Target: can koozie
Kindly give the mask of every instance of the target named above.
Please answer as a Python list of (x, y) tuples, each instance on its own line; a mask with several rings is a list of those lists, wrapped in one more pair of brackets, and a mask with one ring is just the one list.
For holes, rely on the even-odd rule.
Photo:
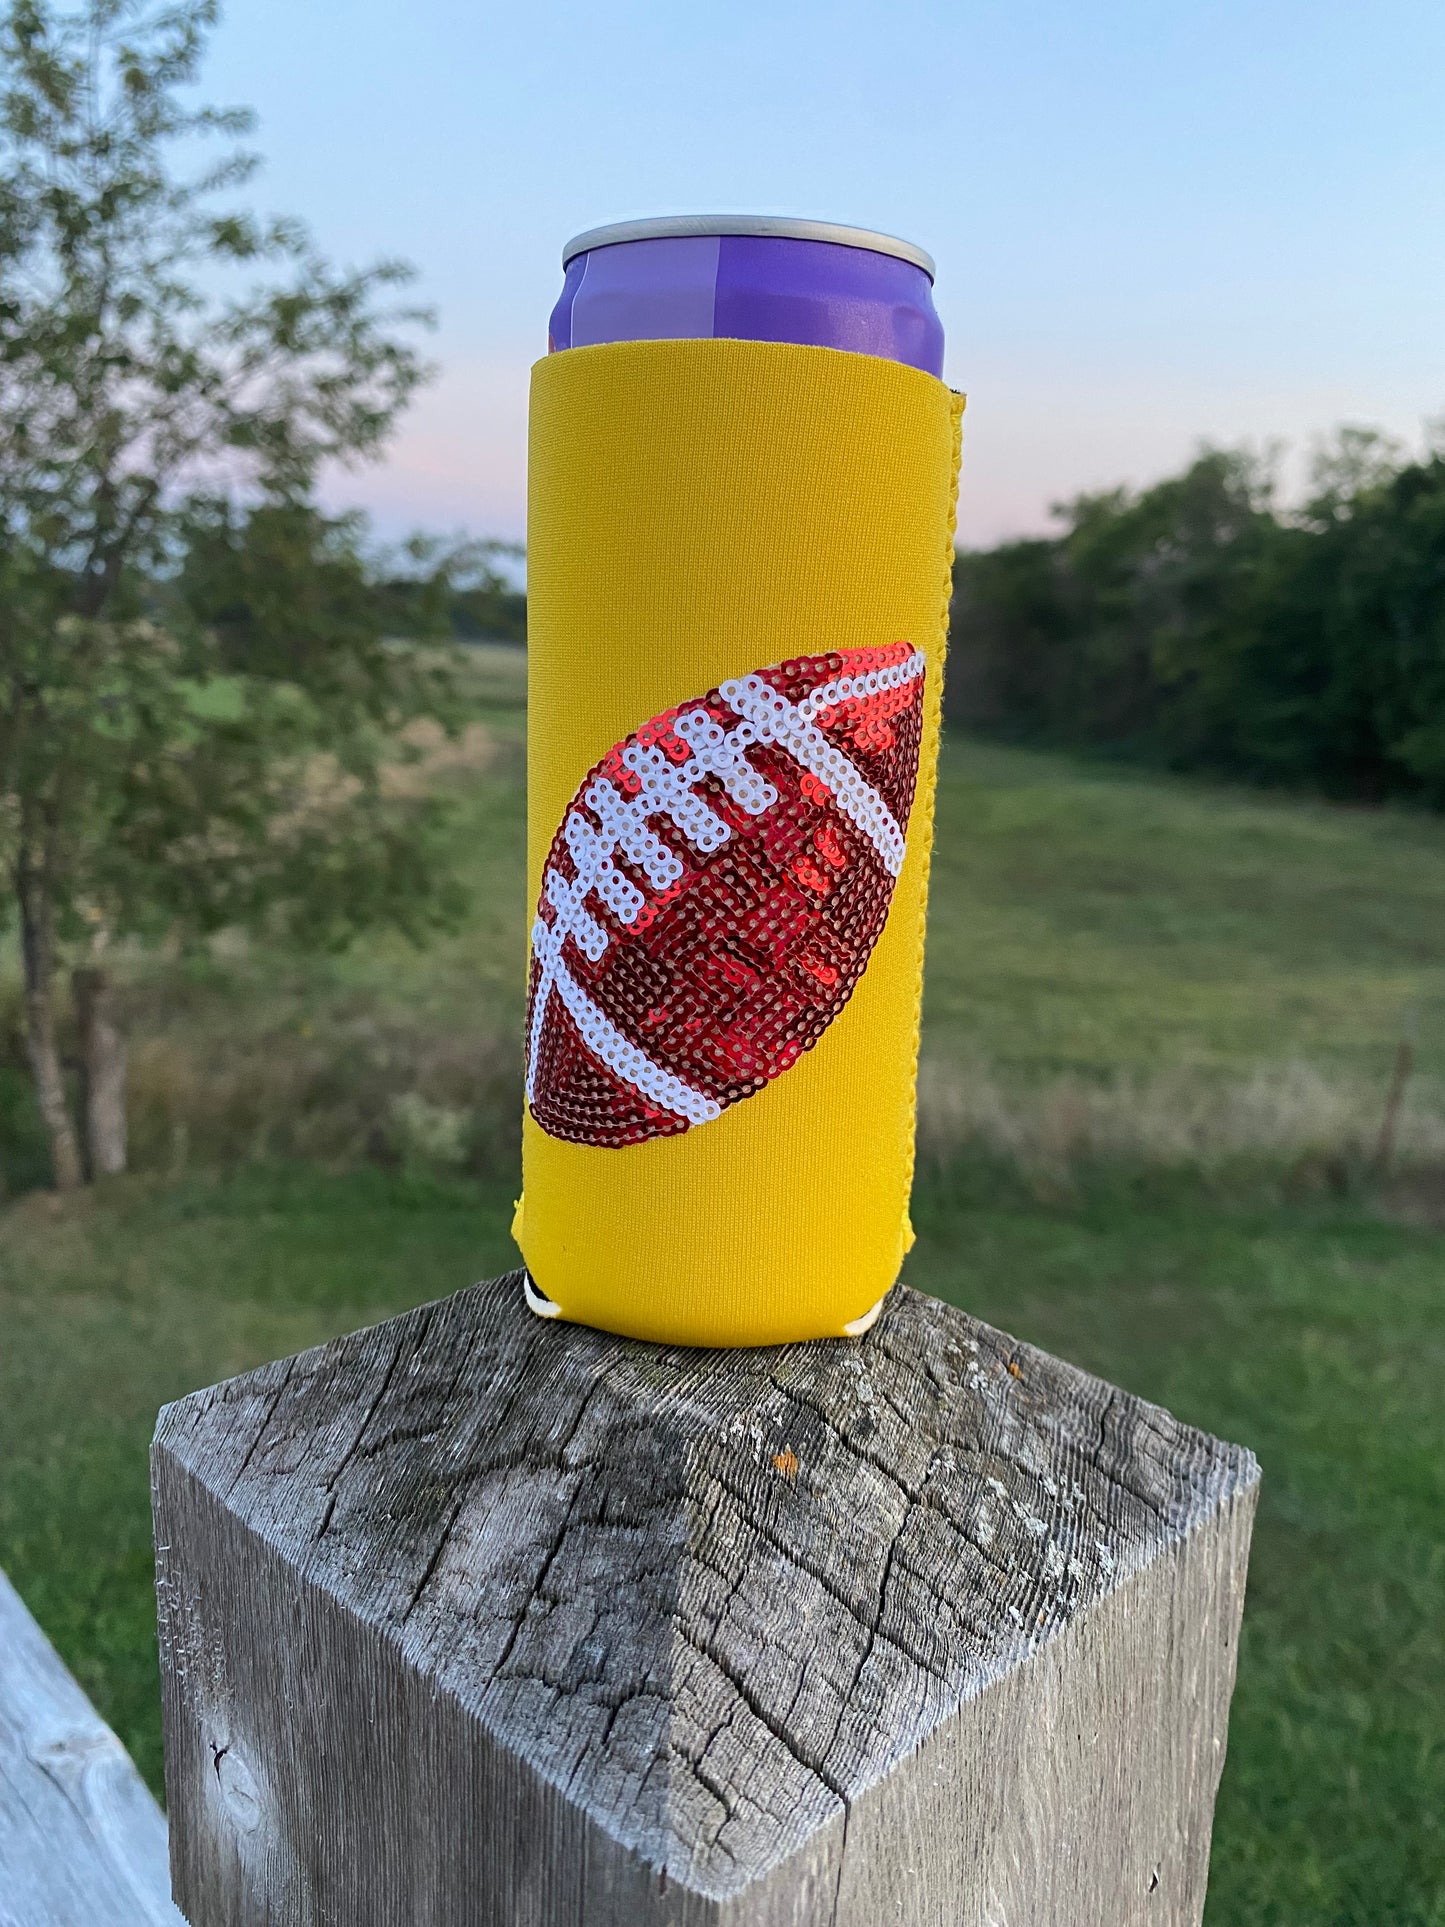
[(962, 402), (933, 375), (881, 358), (775, 341), (687, 339), (611, 343), (548, 356), (532, 372), (529, 500), (528, 890), (532, 913), (522, 1195), (514, 1226), (537, 1296), (565, 1318), (644, 1338), (717, 1347), (842, 1334), (865, 1318), (894, 1282), (907, 1247), (924, 925)]

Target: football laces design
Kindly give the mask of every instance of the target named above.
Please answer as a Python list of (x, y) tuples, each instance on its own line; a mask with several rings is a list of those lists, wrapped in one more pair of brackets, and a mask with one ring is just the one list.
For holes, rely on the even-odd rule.
[(532, 933), (526, 1083), (531, 1115), (551, 1135), (590, 1145), (620, 1147), (704, 1125), (787, 1070), (823, 1033), (850, 998), (881, 932), (904, 856), (921, 743), (925, 657), (908, 642), (787, 661), (733, 681), (647, 721), (586, 773), (548, 852)]

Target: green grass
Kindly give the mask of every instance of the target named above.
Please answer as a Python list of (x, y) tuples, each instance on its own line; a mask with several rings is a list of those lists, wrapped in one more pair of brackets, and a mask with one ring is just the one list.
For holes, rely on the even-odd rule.
[[(925, 1038), (929, 1095), (910, 1279), (1255, 1449), (1266, 1471), (1210, 1893), (1212, 1927), (1445, 1927), (1445, 1400), (1441, 1400), (1445, 1171), (1445, 823), (1338, 810), (952, 742), (940, 786)], [(458, 857), (477, 894), (470, 926), (421, 955), (389, 939), (309, 962), (227, 945), (201, 962), (134, 959), (131, 987), (142, 1173), (73, 1203), (31, 1195), (0, 1212), (0, 1561), (155, 1784), (159, 1749), (145, 1446), (163, 1400), (508, 1266), (516, 1047), (522, 994), (521, 710), (518, 658), (495, 651), (476, 658), (477, 706), (493, 738), (488, 756), (456, 773)], [(1418, 1058), (1394, 1189), (1363, 1178), (1396, 1043), (1411, 1011)], [(22, 1086), (0, 1065), (0, 1125), (13, 1189), (36, 1153)]]
[(1165, 1405), (1182, 1417), (1252, 1447), (1265, 1468), (1228, 1756), (1218, 1813), (1208, 1919), (1213, 1927), (1282, 1923), (1434, 1927), (1445, 1921), (1445, 1414), (1445, 1322), (1440, 1314), (1445, 1257), (1439, 1234), (1382, 1222), (1356, 1205), (1221, 1205), (1187, 1183), (1098, 1183), (1063, 1210), (1042, 1211), (1008, 1178), (977, 1173), (967, 1182), (924, 1184), (911, 1280)]
[(175, 1185), (129, 1181), (61, 1206), (46, 1197), (12, 1207), (4, 1222), (0, 1261), (0, 1562), (158, 1790), (160, 1755), (146, 1449), (157, 1408), (180, 1394), (511, 1266), (507, 1201), (502, 1194), (362, 1172), (331, 1178), (309, 1171), (251, 1170), (222, 1183), (195, 1177)]
[(1103, 1076), (1124, 1068), (1153, 1073), (1162, 1062), (1241, 1072), (1296, 1056), (1343, 1073), (1382, 1076), (1407, 1014), (1412, 1013), (1421, 1054), (1438, 1066), (1445, 1053), (1445, 821), (1401, 811), (1368, 812), (1287, 800), (955, 740), (946, 745), (940, 781), (928, 973), (929, 1045), (945, 1053), (975, 1052), (1034, 1076), (1063, 1069)]
[[(922, 1133), (930, 1157), (971, 1149), (1010, 1158), (1053, 1182), (1069, 1164), (1099, 1157), (1190, 1166), (1250, 1157), (1360, 1166), (1378, 1136), (1395, 1048), (1411, 1035), (1417, 1063), (1399, 1133), (1403, 1159), (1445, 1169), (1445, 822), (1406, 814), (1333, 809), (962, 742), (947, 742), (942, 760), (926, 993)], [(512, 1154), (496, 1120), (515, 1115), (526, 909), (522, 855), (524, 700), (520, 651), (477, 650), (472, 673), (487, 755), (444, 778), (456, 801), (455, 853), (475, 906), (466, 926), (418, 952), (397, 937), (372, 938), (339, 957), (299, 959), (242, 943), (219, 944), (202, 958), (130, 960), (134, 1139), (140, 1164), (160, 1171), (293, 1156), (343, 1166), (368, 1157), (407, 1161), (415, 1102), (455, 1113), (463, 1163), (478, 1171)], [(42, 1167), (18, 1057), (0, 1068), (0, 1159), (18, 1189)]]
[[(1445, 1740), (1439, 1714), (1445, 1675), (1445, 1422), (1439, 1237), (1321, 1201), (1291, 1208), (1219, 1204), (1185, 1183), (1087, 1183), (1067, 1208), (1044, 1209), (1010, 1174), (978, 1166), (921, 1184), (912, 1281), (1167, 1404), (1182, 1416), (1253, 1446), (1266, 1473), (1214, 1861), (1210, 1918), (1216, 1927), (1292, 1922), (1439, 1927), (1445, 1919)], [(0, 1356), (0, 1555), (36, 1613), (155, 1784), (160, 1770), (145, 1447), (157, 1405), (187, 1390), (509, 1265), (506, 1187), (256, 1168), (223, 1181), (132, 1182), (61, 1208), (34, 1198), (5, 1219), (0, 1292), (7, 1342)]]

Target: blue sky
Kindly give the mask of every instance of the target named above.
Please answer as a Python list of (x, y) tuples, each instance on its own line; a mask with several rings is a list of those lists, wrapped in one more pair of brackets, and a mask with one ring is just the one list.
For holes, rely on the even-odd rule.
[(666, 212), (779, 211), (879, 227), (919, 241), (937, 257), (950, 380), (970, 393), (960, 538), (976, 543), (1045, 526), (1049, 503), (1083, 489), (1151, 478), (1182, 462), (1199, 439), (1295, 444), (1341, 420), (1375, 422), (1409, 438), (1445, 407), (1445, 7), (1440, 0), (1221, 0), (848, 4), (528, 4), (497, 8), (436, 0), (232, 0), (208, 65), (207, 95), (259, 110), (263, 204), (307, 217), (327, 251), (346, 259), (406, 255), (441, 320), (429, 348), (441, 371), (380, 469), (336, 480), (333, 499), (368, 504), (389, 532), (417, 523), (512, 536), (523, 533), (526, 381), (560, 282), (559, 247), (574, 232), (605, 221)]

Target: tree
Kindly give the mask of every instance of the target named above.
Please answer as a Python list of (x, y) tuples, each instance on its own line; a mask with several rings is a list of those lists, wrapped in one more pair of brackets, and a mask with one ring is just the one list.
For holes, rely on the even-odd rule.
[[(407, 270), (393, 261), (350, 272), (330, 268), (295, 221), (262, 221), (226, 203), (256, 163), (232, 145), (249, 116), (188, 106), (217, 0), (84, 0), (71, 12), (49, 0), (11, 0), (0, 15), (0, 852), (21, 937), (28, 1055), (60, 1189), (124, 1165), (123, 1066), (105, 962), (106, 945), (129, 935), (200, 934), (229, 923), (282, 927), (307, 942), (338, 943), (367, 923), (390, 922), (418, 934), (452, 905), (432, 807), (387, 778), (418, 715), (453, 716), (454, 691), (442, 652), (387, 643), (354, 522), (322, 515), (313, 497), (320, 469), (373, 456), (426, 371), (409, 339), (420, 312), (394, 304)], [(82, 1049), (83, 1135), (73, 1123), (57, 1036), (57, 973), (72, 962)], [(215, 165), (188, 173), (183, 162), (214, 136), (228, 143)]]
[(433, 636), (446, 633), (465, 641), (525, 641), (526, 632), (526, 594), (505, 573), (505, 563), (519, 563), (524, 553), (520, 544), (463, 537), (450, 540), (418, 534), (409, 538), (394, 557), (380, 559), (377, 592), (387, 632), (394, 636)]
[(946, 714), (972, 727), (997, 730), (1007, 735), (1044, 736), (1054, 733), (1059, 700), (1073, 648), (1075, 626), (1067, 575), (1058, 542), (1035, 538), (1000, 543), (991, 550), (960, 552), (955, 563), (945, 698)]
[(1445, 809), (1445, 452), (1438, 435), (1414, 461), (1397, 441), (1367, 428), (1347, 426), (1315, 454), (1307, 500), (1286, 512), (1274, 500), (1270, 463), (1240, 452), (1204, 449), (1185, 472), (1139, 492), (1120, 490), (1079, 499), (1061, 510), (1062, 534), (958, 557), (947, 700), (955, 720), (1011, 736), (1076, 744), (1374, 803), (1398, 795)]
[(1183, 473), (1138, 493), (1122, 489), (1078, 498), (1057, 508), (1065, 531), (1054, 541), (1012, 542), (987, 555), (960, 557), (954, 626), (956, 715), (990, 722), (968, 699), (972, 688), (987, 688), (998, 720), (1043, 739), (1085, 741), (1185, 762), (1208, 760), (1221, 730), (1231, 731), (1230, 666), (1279, 525), (1271, 512), (1271, 464), (1241, 453), (1205, 448)]
[(1438, 453), (1407, 463), (1392, 449), (1388, 459), (1372, 465), (1349, 496), (1310, 503), (1316, 531), (1298, 546), (1296, 568), (1281, 586), (1278, 627), (1315, 666), (1311, 778), (1328, 793), (1375, 801), (1391, 795), (1415, 795), (1438, 808), (1445, 807), (1445, 459)]

